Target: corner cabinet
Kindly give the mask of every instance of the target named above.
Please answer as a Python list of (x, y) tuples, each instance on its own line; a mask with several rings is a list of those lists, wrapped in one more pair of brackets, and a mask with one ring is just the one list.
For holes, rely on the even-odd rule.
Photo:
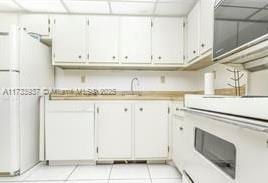
[(135, 105), (134, 112), (134, 127), (135, 131), (134, 138), (135, 136), (134, 143), (135, 148), (134, 153), (135, 159), (146, 159), (151, 158), (160, 159), (164, 159), (168, 158), (169, 154), (169, 103), (167, 102), (155, 101), (157, 102), (142, 102)]
[(147, 64), (151, 63), (151, 18), (149, 17), (120, 17), (120, 59), (122, 63), (130, 63), (143, 64)]
[(200, 54), (203, 54), (212, 49), (213, 39), (213, 23), (214, 15), (213, 17), (214, 7), (215, 0), (200, 0), (200, 22), (201, 22), (200, 27)]
[(60, 16), (55, 16), (53, 23), (52, 52), (53, 62), (55, 63), (60, 62), (58, 63), (65, 62), (82, 63), (86, 62), (87, 58), (86, 46), (87, 24), (87, 19), (85, 16), (71, 15), (62, 15)]
[(188, 31), (187, 37), (188, 43), (187, 53), (188, 57), (188, 62), (192, 62), (193, 60), (197, 60), (204, 55), (211, 51), (213, 42), (213, 22), (214, 0), (199, 0), (191, 11), (188, 15), (187, 19)]
[(188, 46), (187, 50), (188, 56), (188, 61), (190, 61), (198, 57), (199, 55), (199, 49), (200, 31), (200, 1), (198, 1), (192, 10), (189, 14), (187, 18), (188, 26), (188, 39), (187, 37), (188, 42)]
[(156, 18), (152, 18), (152, 55), (153, 63), (164, 64), (183, 64), (184, 60), (183, 52), (184, 42), (184, 20), (183, 18), (179, 18), (155, 17)]

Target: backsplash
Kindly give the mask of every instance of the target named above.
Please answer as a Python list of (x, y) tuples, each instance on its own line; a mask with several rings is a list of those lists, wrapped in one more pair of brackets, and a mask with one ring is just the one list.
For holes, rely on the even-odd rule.
[(199, 90), (202, 85), (200, 85), (200, 78), (198, 72), (186, 71), (132, 71), (116, 70), (112, 71), (108, 70), (65, 70), (58, 68), (56, 70), (56, 87), (65, 88), (91, 88), (98, 89), (107, 88), (111, 88), (123, 91), (128, 91), (131, 87), (131, 81), (134, 77), (138, 78), (140, 82), (140, 86), (135, 88), (136, 90), (147, 91), (194, 91)]

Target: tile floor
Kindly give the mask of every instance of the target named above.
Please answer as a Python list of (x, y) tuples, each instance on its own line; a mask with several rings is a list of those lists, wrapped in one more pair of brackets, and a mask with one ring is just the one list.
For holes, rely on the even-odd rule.
[(26, 173), (21, 176), (17, 177), (7, 178), (9, 177), (0, 177), (0, 183), (12, 183), (16, 182), (23, 183), (84, 183), (181, 183), (181, 178), (179, 172), (173, 167), (168, 165), (160, 164), (154, 164), (150, 165), (144, 164), (123, 164), (107, 165), (87, 166), (83, 165), (75, 166), (47, 166), (41, 163)]

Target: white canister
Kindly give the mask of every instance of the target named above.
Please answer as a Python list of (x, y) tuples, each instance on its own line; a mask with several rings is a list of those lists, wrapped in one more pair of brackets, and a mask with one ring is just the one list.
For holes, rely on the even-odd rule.
[(207, 72), (209, 73), (205, 73), (204, 80), (205, 81), (204, 84), (204, 94), (207, 95), (214, 95), (215, 93), (215, 88), (214, 84), (215, 86), (214, 80), (215, 82), (215, 76), (214, 72)]

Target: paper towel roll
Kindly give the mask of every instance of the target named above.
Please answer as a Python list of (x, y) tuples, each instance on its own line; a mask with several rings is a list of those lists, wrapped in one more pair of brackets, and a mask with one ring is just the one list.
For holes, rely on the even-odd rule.
[(214, 81), (215, 76), (213, 72), (208, 72), (210, 73), (205, 73), (205, 77), (204, 82), (205, 80), (204, 85), (204, 91), (205, 95), (213, 95), (215, 94)]

